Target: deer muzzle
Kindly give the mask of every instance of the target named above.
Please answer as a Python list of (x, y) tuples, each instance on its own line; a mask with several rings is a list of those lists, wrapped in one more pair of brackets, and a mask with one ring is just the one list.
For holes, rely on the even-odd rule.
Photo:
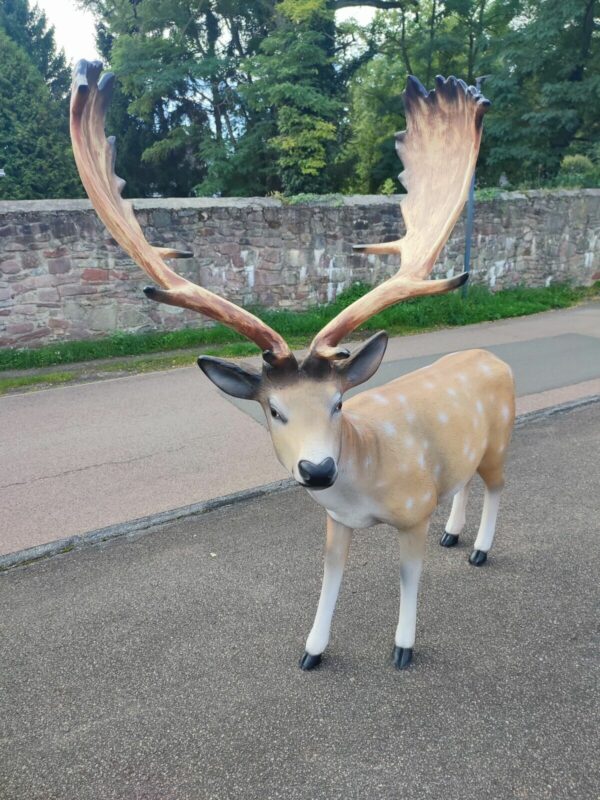
[(304, 485), (312, 489), (316, 489), (327, 488), (333, 485), (337, 476), (337, 465), (333, 458), (329, 457), (317, 464), (306, 460), (299, 461), (298, 466), (298, 471)]

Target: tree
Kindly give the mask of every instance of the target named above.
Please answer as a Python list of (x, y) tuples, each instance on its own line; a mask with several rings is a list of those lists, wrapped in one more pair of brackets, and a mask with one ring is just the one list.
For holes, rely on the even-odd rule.
[[(143, 160), (166, 172), (166, 156), (185, 161), (187, 176), (196, 176), (198, 194), (263, 194), (278, 189), (293, 191), (338, 187), (345, 166), (336, 158), (345, 133), (343, 104), (352, 58), (335, 19), (335, 10), (358, 4), (350, 0), (138, 0), (82, 0), (96, 14), (102, 35), (112, 39), (106, 61), (118, 74), (124, 95), (130, 98), (128, 114), (161, 134), (162, 139), (144, 149)], [(405, 0), (374, 0), (366, 5), (389, 9), (403, 6)], [(188, 193), (190, 187), (178, 184), (181, 193)]]
[[(436, 74), (455, 75), (473, 83), (478, 76), (490, 76), (484, 88), (494, 107), (488, 116), (477, 173), (480, 185), (495, 185), (504, 173), (512, 184), (552, 182), (565, 156), (582, 155), (597, 163), (600, 120), (598, 33), (599, 0), (345, 0), (81, 0), (97, 14), (106, 59), (118, 74), (121, 88), (111, 119), (120, 141), (118, 163), (131, 188), (140, 193), (247, 195), (273, 192), (380, 191), (399, 170), (393, 142), (393, 131), (404, 127), (401, 95), (407, 74), (415, 74), (430, 88)], [(335, 11), (358, 5), (379, 9), (367, 26), (340, 24)], [(3, 0), (17, 5), (26, 0)]]
[[(113, 96), (107, 115), (106, 132), (116, 136), (117, 142), (116, 172), (126, 183), (124, 194), (130, 197), (138, 197), (158, 195), (166, 196), (191, 195), (194, 186), (202, 176), (193, 157), (186, 153), (185, 142), (178, 149), (169, 138), (170, 127), (166, 108), (159, 102), (152, 113), (141, 116), (128, 111), (135, 98), (125, 90), (120, 74), (115, 84)], [(97, 27), (97, 46), (105, 63), (109, 61), (114, 38), (101, 22)], [(156, 148), (162, 141), (167, 141), (167, 149), (157, 158)]]
[(271, 134), (265, 144), (275, 153), (281, 186), (285, 193), (326, 192), (333, 189), (329, 167), (334, 159), (338, 122), (342, 109), (337, 98), (337, 80), (333, 66), (332, 45), (334, 34), (333, 14), (321, 0), (305, 0), (301, 2), (285, 0), (280, 5), (274, 29), (261, 43), (259, 54), (250, 62), (250, 71), (254, 79), (244, 91), (251, 107), (265, 118), (272, 120)]
[(30, 8), (28, 0), (0, 0), (0, 29), (26, 53), (50, 89), (54, 98), (58, 100), (66, 98), (70, 85), (70, 74), (63, 51), (57, 51), (53, 26), (49, 27), (44, 13), (37, 6)]
[(491, 115), (487, 132), (489, 170), (493, 181), (504, 172), (513, 184), (540, 184), (556, 176), (565, 155), (582, 154), (596, 157), (600, 131), (600, 45), (598, 37), (598, 18), (600, 7), (598, 0), (541, 0), (522, 3), (518, 21), (504, 38), (498, 53), (499, 67), (489, 80), (489, 90), (498, 110), (497, 114)]
[[(404, 8), (394, 12), (377, 14), (370, 30), (364, 34), (375, 46), (376, 55), (354, 76), (351, 87), (351, 110), (350, 117), (352, 136), (347, 149), (356, 168), (348, 188), (360, 191), (379, 191), (384, 181), (398, 172), (398, 161), (394, 150), (393, 131), (405, 128), (401, 96), (407, 74), (417, 75), (427, 87), (432, 88), (435, 74), (454, 75), (474, 84), (478, 76), (499, 74), (503, 71), (502, 58), (503, 46), (514, 20), (519, 14), (522, 3), (518, 0), (423, 0), (417, 8)], [(486, 130), (478, 167), (478, 181), (483, 184), (498, 179), (498, 170), (491, 165), (488, 156), (491, 150), (490, 128), (494, 125), (495, 107), (486, 119)], [(487, 83), (484, 88), (496, 107), (493, 91)], [(395, 186), (399, 192), (402, 187), (396, 178)], [(496, 116), (503, 114), (503, 109), (497, 109)]]
[(62, 134), (62, 121), (59, 109), (41, 75), (25, 53), (0, 29), (0, 51), (2, 55), (0, 62), (0, 165), (7, 175), (0, 180), (0, 199), (36, 199), (52, 197), (81, 197), (82, 192), (76, 172), (68, 138)]
[(117, 71), (125, 95), (131, 98), (128, 109), (130, 114), (161, 135), (143, 153), (144, 161), (166, 170), (169, 158), (184, 165), (187, 182), (178, 186), (181, 194), (189, 194), (194, 184), (200, 184), (202, 193), (242, 194), (250, 191), (264, 193), (262, 158), (256, 147), (247, 145), (259, 141), (263, 121), (251, 113), (241, 95), (241, 87), (251, 79), (242, 67), (247, 58), (254, 54), (266, 34), (274, 3), (270, 0), (257, 0), (249, 4), (240, 0), (162, 0), (155, 2), (124, 3), (120, 0), (85, 0), (87, 6), (93, 9), (104, 29), (112, 38), (109, 57), (110, 66)]

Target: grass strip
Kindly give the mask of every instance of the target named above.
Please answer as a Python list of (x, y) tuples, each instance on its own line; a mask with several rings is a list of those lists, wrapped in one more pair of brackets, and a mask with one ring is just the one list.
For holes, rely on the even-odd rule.
[(2, 394), (19, 389), (26, 389), (30, 387), (38, 387), (42, 384), (53, 385), (57, 385), (69, 382), (77, 378), (76, 373), (68, 372), (58, 372), (45, 375), (29, 375), (6, 378), (0, 378), (0, 394)]
[[(600, 294), (600, 281), (590, 288), (559, 286), (541, 288), (514, 288), (493, 293), (482, 287), (471, 287), (465, 299), (458, 291), (444, 296), (415, 298), (391, 307), (367, 321), (361, 330), (366, 332), (383, 329), (396, 336), (444, 327), (458, 326), (531, 314), (553, 309), (564, 308)], [(207, 354), (212, 347), (220, 356), (239, 357), (256, 354), (256, 347), (225, 326), (217, 325), (211, 327), (193, 328), (170, 332), (134, 333), (115, 333), (103, 339), (63, 342), (34, 349), (8, 348), (0, 350), (0, 371), (48, 367), (102, 359), (141, 355), (199, 347)], [(294, 347), (306, 346), (317, 332), (344, 308), (371, 289), (363, 284), (357, 284), (341, 294), (334, 303), (303, 311), (271, 311), (251, 309), (262, 319), (281, 334)], [(56, 373), (56, 383), (65, 381), (64, 373)]]

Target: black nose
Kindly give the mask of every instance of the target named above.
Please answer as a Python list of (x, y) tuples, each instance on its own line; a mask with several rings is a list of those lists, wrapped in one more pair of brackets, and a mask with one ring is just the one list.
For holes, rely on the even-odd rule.
[(336, 477), (337, 471), (336, 464), (333, 458), (329, 457), (318, 464), (305, 460), (301, 460), (298, 465), (299, 473), (305, 485), (314, 488), (325, 488), (332, 485)]

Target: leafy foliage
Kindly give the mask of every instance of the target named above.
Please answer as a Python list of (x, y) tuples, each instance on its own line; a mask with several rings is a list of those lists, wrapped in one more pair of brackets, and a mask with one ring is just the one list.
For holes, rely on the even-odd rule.
[[(96, 15), (98, 46), (107, 65), (118, 73), (119, 80), (107, 127), (118, 139), (117, 169), (127, 182), (128, 195), (238, 196), (280, 193), (285, 196), (334, 192), (401, 192), (393, 133), (405, 127), (401, 96), (407, 74), (415, 74), (429, 87), (437, 73), (458, 75), (471, 83), (485, 75), (485, 92), (492, 101), (478, 167), (478, 187), (598, 186), (600, 182), (600, 0), (366, 0), (377, 10), (370, 22), (342, 21), (337, 11), (357, 5), (357, 0), (78, 0)], [(56, 141), (66, 149), (68, 76), (64, 55), (56, 50), (53, 30), (30, 0), (0, 0), (0, 30), (20, 49), (51, 94), (45, 116)], [(65, 192), (80, 193), (69, 164), (64, 175), (36, 190), (60, 196)], [(568, 159), (580, 156), (589, 159), (576, 167)]]
[(25, 51), (49, 88), (54, 98), (58, 100), (66, 98), (70, 85), (70, 73), (63, 51), (57, 51), (53, 27), (48, 27), (46, 16), (37, 6), (31, 8), (27, 0), (0, 0), (0, 27), (12, 41)]
[[(394, 158), (391, 142), (383, 133), (404, 127), (399, 94), (407, 72), (417, 75), (429, 86), (435, 74), (455, 74), (473, 83), (478, 76), (486, 76), (485, 93), (493, 101), (492, 111), (486, 116), (486, 129), (478, 170), (479, 185), (521, 186), (555, 185), (563, 156), (578, 153), (592, 155), (600, 134), (600, 52), (598, 34), (599, 0), (446, 0), (423, 0), (418, 7), (378, 15), (367, 37), (377, 40), (376, 55), (357, 74), (351, 86), (353, 136), (347, 148), (357, 168), (347, 188), (362, 191), (378, 191), (383, 179), (393, 174)], [(580, 185), (591, 185), (590, 172)]]
[(6, 174), (0, 181), (0, 199), (39, 199), (49, 197), (72, 197), (81, 195), (80, 184), (76, 174), (68, 137), (65, 131), (59, 104), (53, 101), (50, 89), (40, 73), (28, 58), (25, 52), (0, 29), (0, 135), (0, 163)]
[(496, 68), (489, 82), (489, 91), (499, 110), (491, 119), (487, 130), (488, 180), (495, 180), (502, 171), (513, 184), (539, 185), (557, 176), (563, 156), (576, 153), (591, 154), (600, 132), (600, 50), (597, 32), (597, 20), (600, 9), (597, 0), (538, 0), (519, 3), (519, 15), (497, 47)]
[(99, 18), (106, 46), (103, 51), (110, 66), (118, 73), (122, 88), (129, 101), (128, 114), (155, 134), (155, 141), (143, 150), (144, 163), (169, 174), (174, 185), (168, 193), (189, 195), (197, 185), (201, 194), (263, 194), (271, 188), (265, 175), (262, 145), (266, 137), (265, 120), (253, 114), (241, 93), (250, 79), (244, 65), (257, 51), (268, 30), (274, 3), (270, 0), (257, 0), (248, 4), (239, 0), (141, 0), (131, 3), (120, 0), (83, 0)]
[(333, 15), (322, 0), (285, 0), (280, 6), (274, 29), (262, 42), (258, 54), (251, 60), (250, 67), (255, 79), (245, 93), (251, 107), (257, 112), (273, 119), (273, 134), (265, 144), (275, 152), (284, 194), (326, 192), (333, 188), (328, 168), (334, 158), (334, 145), (337, 139), (337, 120), (341, 112), (340, 104), (336, 99), (336, 80), (328, 40), (334, 32)]

